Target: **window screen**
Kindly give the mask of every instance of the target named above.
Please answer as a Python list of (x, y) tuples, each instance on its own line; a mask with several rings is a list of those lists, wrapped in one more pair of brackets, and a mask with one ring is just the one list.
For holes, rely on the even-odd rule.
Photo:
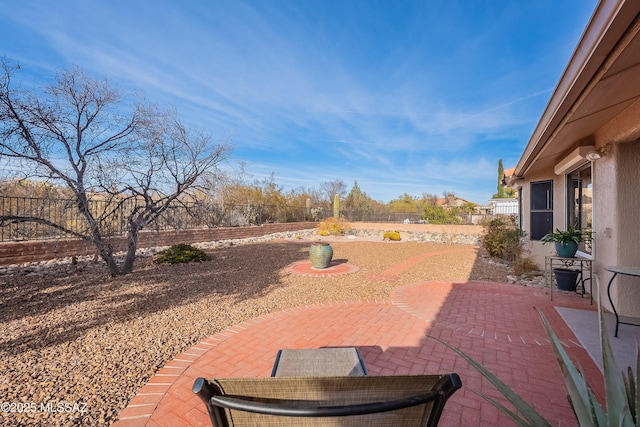
[(530, 237), (533, 240), (539, 240), (547, 234), (553, 231), (553, 181), (541, 181), (530, 183), (531, 193), (531, 214)]

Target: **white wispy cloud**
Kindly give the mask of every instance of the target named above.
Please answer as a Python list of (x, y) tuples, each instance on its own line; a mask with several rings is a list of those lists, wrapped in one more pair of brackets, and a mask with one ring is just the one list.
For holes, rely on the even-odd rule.
[[(256, 175), (267, 176), (273, 171), (286, 187), (314, 186), (330, 180), (358, 181), (364, 190), (383, 200), (408, 193), (455, 191), (481, 203), (494, 193), (497, 159), (504, 158), (515, 163), (540, 114), (579, 32), (570, 25), (585, 23), (596, 2), (542, 0), (529, 4), (508, 4), (454, 0), (443, 2), (416, 1), (371, 3), (333, 1), (319, 2), (238, 0), (231, 2), (194, 0), (189, 2), (121, 0), (105, 2), (34, 0), (5, 6), (0, 14), (0, 39), (6, 40), (5, 54), (43, 73), (76, 64), (93, 74), (104, 74), (127, 89), (141, 89), (150, 101), (176, 108), (186, 121), (216, 135), (233, 134), (239, 160), (248, 161)], [(558, 75), (548, 75), (550, 66)]]

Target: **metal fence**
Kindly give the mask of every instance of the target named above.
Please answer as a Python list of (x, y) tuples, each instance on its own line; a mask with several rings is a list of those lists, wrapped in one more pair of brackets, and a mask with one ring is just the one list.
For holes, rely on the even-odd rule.
[[(169, 206), (149, 228), (156, 230), (169, 230), (259, 225), (264, 223), (313, 221), (310, 211), (306, 207), (271, 205), (258, 206), (200, 202), (180, 202)], [(70, 199), (56, 199), (0, 196), (0, 218), (4, 218), (0, 223), (0, 241), (15, 241), (69, 237), (69, 234), (58, 228), (49, 225), (43, 222), (48, 221), (77, 233), (86, 234), (89, 228), (87, 220), (78, 213), (77, 203)], [(139, 203), (134, 200), (118, 201), (91, 200), (89, 208), (99, 222), (103, 234), (112, 236), (125, 234), (127, 230), (127, 219)], [(25, 221), (14, 217), (35, 218), (42, 221)], [(323, 216), (325, 210), (316, 213)]]
[[(333, 208), (278, 205), (236, 205), (203, 201), (174, 203), (148, 228), (155, 230), (172, 230), (259, 225), (265, 223), (278, 223), (312, 221), (320, 221), (333, 215)], [(79, 215), (76, 201), (69, 199), (33, 198), (0, 196), (0, 218), (15, 217), (31, 217), (58, 224), (69, 230), (86, 235), (89, 228), (85, 218)], [(131, 199), (122, 201), (91, 200), (89, 208), (97, 219), (104, 234), (113, 236), (126, 234), (127, 228), (127, 218), (140, 202)], [(15, 241), (43, 239), (69, 238), (68, 234), (59, 229), (40, 222), (6, 219), (0, 222), (0, 241)], [(375, 211), (340, 210), (340, 215), (350, 222), (415, 223), (425, 223), (419, 212), (392, 212), (383, 209)], [(478, 224), (478, 215), (464, 214), (460, 216), (460, 224)]]

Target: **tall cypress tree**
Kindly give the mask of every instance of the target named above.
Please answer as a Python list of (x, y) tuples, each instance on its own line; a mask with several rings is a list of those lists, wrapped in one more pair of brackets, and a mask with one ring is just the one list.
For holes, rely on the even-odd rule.
[(502, 159), (500, 159), (498, 165), (498, 177), (497, 194), (497, 198), (505, 198), (505, 193), (503, 181), (504, 179), (504, 171)]

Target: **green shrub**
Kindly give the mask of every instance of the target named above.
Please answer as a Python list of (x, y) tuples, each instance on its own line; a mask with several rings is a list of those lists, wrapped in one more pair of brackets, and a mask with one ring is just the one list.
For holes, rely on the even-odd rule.
[(421, 218), (427, 221), (432, 224), (462, 224), (464, 219), (460, 216), (463, 212), (460, 208), (454, 207), (450, 208), (446, 208), (442, 206), (433, 206), (429, 205), (424, 208), (423, 214)]
[(514, 217), (500, 216), (490, 220), (485, 225), (485, 232), (482, 238), (482, 245), (488, 252), (491, 257), (503, 259), (510, 262), (516, 261), (520, 257), (522, 250), (522, 244), (520, 240), (523, 235), (522, 231), (517, 228)]
[(187, 244), (176, 244), (160, 252), (158, 257), (155, 261), (155, 263), (170, 263), (168, 264), (186, 263), (194, 261), (198, 262), (210, 260), (210, 258), (204, 251)]
[(400, 233), (399, 231), (385, 231), (383, 235), (384, 240), (400, 241), (401, 240)]

